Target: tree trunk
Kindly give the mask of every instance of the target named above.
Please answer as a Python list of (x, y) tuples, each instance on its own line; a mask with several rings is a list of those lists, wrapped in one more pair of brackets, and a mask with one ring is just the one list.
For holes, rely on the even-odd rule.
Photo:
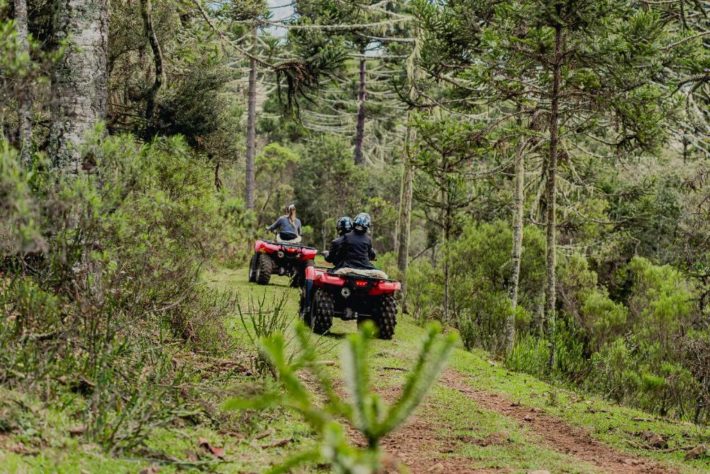
[(505, 353), (509, 355), (513, 348), (515, 340), (515, 317), (518, 299), (519, 283), (523, 242), (524, 226), (523, 222), (524, 208), (524, 177), (525, 169), (524, 156), (526, 143), (522, 138), (516, 149), (515, 156), (515, 185), (513, 207), (513, 237), (511, 257), (512, 265), (511, 280), (509, 290), (509, 296), (511, 304), (511, 311), (506, 320), (505, 343)]
[(553, 79), (551, 95), (551, 107), (549, 119), (550, 140), (546, 182), (547, 219), (546, 220), (546, 275), (545, 298), (545, 330), (550, 346), (550, 354), (548, 362), (548, 370), (552, 369), (555, 358), (554, 335), (556, 312), (556, 216), (557, 170), (559, 135), (559, 100), (561, 80), (562, 56), (562, 26), (558, 24), (555, 28), (555, 55), (553, 67)]
[(450, 292), (450, 251), (449, 247), (450, 229), (448, 223), (448, 216), (449, 212), (447, 209), (447, 222), (444, 229), (444, 301), (443, 308), (444, 312), (443, 319), (445, 324), (449, 324)]
[(105, 119), (107, 107), (107, 72), (109, 17), (109, 0), (54, 0), (54, 21), (53, 30), (58, 41), (68, 41), (64, 56), (57, 62), (53, 74), (52, 120), (50, 134), (50, 151), (56, 168), (65, 173), (78, 173), (82, 167), (81, 158), (81, 147), (88, 133), (100, 122)]
[(149, 138), (155, 134), (154, 119), (156, 99), (159, 90), (165, 82), (165, 76), (162, 51), (156, 34), (154, 28), (152, 16), (152, 0), (141, 0), (141, 12), (146, 36), (147, 36), (154, 58), (155, 76), (154, 83), (147, 92), (145, 116), (146, 122), (146, 137)]
[[(31, 166), (32, 158), (32, 123), (31, 119), (32, 105), (32, 99), (31, 88), (29, 84), (25, 84), (20, 90), (18, 95), (19, 117), (20, 156), (22, 165), (26, 170)], [(15, 20), (15, 26), (21, 51), (29, 56), (30, 52), (28, 25), (27, 0), (14, 0)]]
[[(256, 146), (256, 88), (257, 64), (255, 58), (250, 57), (250, 67), (248, 89), (247, 133), (246, 168), (246, 201), (247, 209), (254, 209), (255, 193), (255, 166), (254, 166)], [(256, 45), (256, 28), (252, 33), (254, 40), (253, 44)]]
[(366, 118), (366, 100), (367, 96), (366, 89), (366, 59), (361, 57), (359, 67), (358, 107), (356, 131), (354, 155), (354, 160), (357, 165), (361, 165), (364, 164), (363, 147), (365, 122)]
[[(450, 251), (449, 242), (451, 234), (452, 220), (452, 216), (451, 195), (448, 180), (445, 188), (442, 193), (442, 201), (445, 205), (443, 211), (444, 215), (443, 224), (443, 241), (444, 275), (444, 284), (443, 319), (445, 324), (449, 324), (450, 294)], [(449, 174), (449, 166), (446, 158), (444, 158), (444, 175), (446, 180)]]
[(401, 283), (402, 309), (403, 313), (408, 313), (408, 309), (406, 301), (407, 289), (407, 274), (409, 255), (409, 249), (411, 229), (411, 215), (413, 195), (413, 178), (414, 172), (412, 164), (411, 149), (411, 141), (414, 133), (408, 124), (407, 131), (401, 188), (399, 224), (397, 262)]

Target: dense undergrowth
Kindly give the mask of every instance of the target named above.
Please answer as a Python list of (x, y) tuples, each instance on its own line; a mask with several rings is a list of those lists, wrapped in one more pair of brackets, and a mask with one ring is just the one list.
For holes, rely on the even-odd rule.
[[(519, 305), (516, 310), (517, 342), (505, 361), (511, 369), (561, 381), (652, 412), (705, 423), (710, 415), (710, 378), (708, 373), (710, 349), (710, 332), (707, 327), (707, 316), (700, 305), (702, 290), (678, 269), (668, 265), (658, 265), (645, 258), (636, 256), (621, 264), (602, 281), (598, 272), (599, 262), (578, 253), (560, 254), (558, 291), (560, 304), (554, 335), (556, 351), (553, 368), (548, 367), (551, 346), (542, 333), (543, 282), (545, 275), (544, 238), (539, 229), (531, 226), (525, 229), (525, 250), (522, 257)], [(449, 245), (451, 262), (472, 262), (471, 266), (454, 264), (451, 271), (450, 323), (457, 327), (467, 348), (479, 347), (495, 353), (503, 353), (506, 316), (512, 311), (508, 294), (511, 230), (505, 221), (471, 225), (463, 229), (461, 238)], [(436, 266), (424, 260), (413, 264), (408, 272), (409, 305), (418, 321), (443, 318), (444, 271), (441, 262)]]
[(181, 139), (160, 139), (144, 146), (127, 136), (93, 140), (84, 152), (92, 161), (86, 174), (57, 178), (38, 156), (33, 170), (22, 172), (14, 152), (3, 144), (0, 179), (2, 263), (0, 302), (0, 383), (6, 387), (28, 390), (50, 403), (70, 394), (80, 395), (74, 408), (90, 437), (111, 451), (137, 448), (151, 429), (167, 424), (183, 414), (200, 411), (201, 395), (193, 389), (201, 380), (199, 364), (192, 363), (195, 355), (219, 356), (235, 349), (223, 324), (224, 318), (235, 311), (231, 295), (206, 288), (199, 276), (207, 263), (234, 257), (237, 242), (244, 237), (243, 220), (247, 218), (238, 202), (214, 191), (209, 178), (210, 171)]

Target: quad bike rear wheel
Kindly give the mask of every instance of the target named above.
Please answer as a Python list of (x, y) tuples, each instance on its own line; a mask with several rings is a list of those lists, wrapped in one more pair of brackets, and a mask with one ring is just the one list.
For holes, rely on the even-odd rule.
[(256, 281), (256, 275), (258, 259), (259, 255), (258, 254), (254, 254), (251, 259), (250, 261), (248, 275), (248, 281), (252, 283)]
[(311, 306), (310, 311), (305, 312), (303, 316), (305, 324), (309, 326), (314, 333), (322, 335), (327, 333), (330, 329), (332, 325), (334, 313), (334, 300), (331, 294), (322, 289), (316, 289)]
[(381, 298), (378, 305), (374, 322), (377, 327), (378, 333), (377, 335), (379, 339), (389, 340), (393, 338), (397, 321), (397, 302), (394, 295), (386, 295)]
[(263, 254), (258, 255), (258, 259), (256, 267), (255, 280), (258, 284), (263, 285), (268, 285), (271, 275), (273, 266), (273, 262), (270, 256)]

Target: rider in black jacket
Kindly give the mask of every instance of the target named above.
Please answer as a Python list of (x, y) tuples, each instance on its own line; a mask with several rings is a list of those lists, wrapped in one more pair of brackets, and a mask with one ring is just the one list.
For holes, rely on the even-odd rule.
[(346, 234), (352, 231), (353, 227), (352, 219), (348, 216), (344, 216), (339, 218), (336, 224), (336, 229), (338, 233), (339, 237), (333, 240), (331, 243), (329, 251), (325, 255), (325, 260), (337, 267), (339, 263), (342, 259), (341, 250), (342, 243)]
[(343, 236), (340, 246), (340, 254), (342, 258), (336, 266), (337, 269), (344, 268), (371, 270), (375, 269), (370, 260), (375, 260), (376, 256), (375, 252), (372, 246), (372, 241), (367, 232), (370, 226), (371, 221), (370, 216), (366, 213), (360, 213), (355, 218), (353, 222), (353, 231)]

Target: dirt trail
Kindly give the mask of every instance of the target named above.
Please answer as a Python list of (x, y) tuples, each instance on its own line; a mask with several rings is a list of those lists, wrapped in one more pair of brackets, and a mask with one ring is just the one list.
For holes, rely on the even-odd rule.
[[(548, 448), (596, 467), (601, 473), (662, 474), (678, 473), (678, 470), (661, 465), (653, 461), (620, 452), (611, 447), (593, 439), (591, 435), (583, 429), (571, 426), (559, 418), (546, 414), (538, 409), (519, 405), (502, 395), (471, 388), (466, 382), (465, 376), (449, 368), (441, 377), (439, 383), (466, 396), (482, 408), (496, 412), (513, 419), (530, 431)], [(403, 464), (414, 474), (432, 474), (505, 473), (512, 469), (472, 468), (473, 460), (455, 454), (463, 440), (450, 434), (445, 423), (433, 417), (421, 418), (415, 415), (402, 427), (383, 440), (383, 448), (388, 455), (385, 472), (391, 474), (400, 472), (397, 466)], [(398, 386), (376, 390), (388, 403), (394, 401), (399, 394)], [(355, 429), (349, 428), (350, 436), (357, 442), (364, 446), (364, 441)], [(345, 396), (342, 385), (336, 383), (336, 389)], [(505, 440), (490, 439), (489, 443), (499, 443)], [(424, 405), (432, 402), (425, 400)]]
[[(493, 393), (474, 389), (467, 385), (463, 375), (453, 370), (447, 370), (439, 381), (448, 387), (456, 390), (470, 398), (483, 408), (494, 411), (514, 419), (541, 438), (547, 447), (591, 464), (599, 468), (602, 473), (648, 473), (657, 474), (678, 472), (677, 470), (660, 465), (653, 461), (622, 453), (592, 438), (590, 434), (583, 429), (571, 426), (558, 418), (544, 413), (538, 409), (523, 406), (515, 403), (503, 396)], [(473, 471), (454, 471), (458, 472), (475, 472)]]
[[(385, 474), (394, 474), (400, 472), (399, 466), (403, 465), (407, 467), (408, 471), (414, 474), (452, 474), (506, 472), (497, 470), (477, 470), (470, 467), (471, 460), (453, 455), (456, 447), (456, 440), (446, 436), (446, 427), (440, 421), (433, 419), (423, 420), (415, 415), (409, 418), (406, 423), (382, 441), (382, 446), (386, 454), (385, 469)], [(374, 390), (390, 404), (401, 394), (399, 388), (383, 388)], [(367, 444), (363, 436), (349, 424), (346, 428), (351, 439), (362, 447)], [(336, 391), (343, 397), (348, 397), (341, 381), (336, 381), (335, 386)], [(425, 399), (424, 404), (428, 403)]]

